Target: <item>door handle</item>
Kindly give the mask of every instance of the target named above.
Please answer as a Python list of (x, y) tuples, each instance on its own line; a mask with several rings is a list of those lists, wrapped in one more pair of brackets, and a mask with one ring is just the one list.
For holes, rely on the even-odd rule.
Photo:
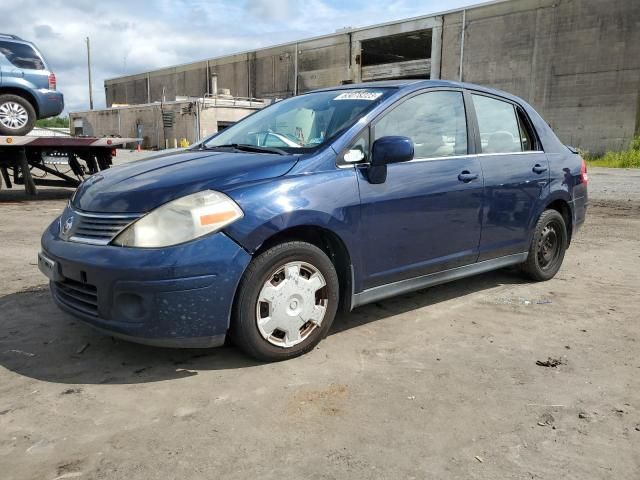
[(480, 176), (477, 174), (473, 174), (466, 170), (464, 171), (463, 171), (458, 175), (458, 179), (463, 182), (467, 183), (478, 178)]
[(532, 171), (538, 174), (540, 174), (545, 172), (549, 169), (548, 168), (540, 165), (541, 164), (536, 164), (532, 169)]

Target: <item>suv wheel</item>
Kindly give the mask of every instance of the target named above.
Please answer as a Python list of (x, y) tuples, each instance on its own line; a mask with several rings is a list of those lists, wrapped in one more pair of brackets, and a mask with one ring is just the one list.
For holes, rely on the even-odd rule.
[(237, 345), (254, 358), (264, 361), (277, 361), (295, 357), (312, 350), (327, 333), (334, 319), (338, 307), (339, 287), (337, 273), (331, 261), (322, 250), (306, 242), (292, 241), (272, 247), (252, 260), (239, 286), (231, 329), (232, 337)]
[(557, 210), (545, 210), (538, 220), (535, 230), (530, 248), (528, 257), (526, 262), (522, 264), (522, 269), (527, 276), (536, 281), (545, 281), (553, 278), (561, 267), (564, 257), (568, 242), (567, 228), (563, 217)]
[(6, 94), (0, 96), (0, 135), (7, 135), (20, 136), (25, 135), (31, 131), (35, 125), (36, 119), (36, 113), (34, 108), (30, 102), (19, 96), (15, 95)]

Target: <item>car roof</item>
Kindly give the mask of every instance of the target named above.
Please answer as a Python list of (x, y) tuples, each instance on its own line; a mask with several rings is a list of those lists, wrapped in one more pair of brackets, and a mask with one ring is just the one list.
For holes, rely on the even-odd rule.
[(507, 98), (522, 103), (521, 99), (507, 92), (471, 83), (445, 80), (411, 79), (409, 80), (396, 80), (376, 81), (343, 85), (314, 90), (313, 92), (353, 89), (370, 88), (394, 88), (399, 90), (410, 91), (418, 90), (428, 88), (437, 88), (441, 87), (448, 88), (462, 88), (482, 92)]
[(0, 41), (4, 41), (14, 43), (25, 44), (37, 49), (37, 48), (33, 42), (24, 39), (14, 35), (10, 34), (8, 34), (0, 33)]

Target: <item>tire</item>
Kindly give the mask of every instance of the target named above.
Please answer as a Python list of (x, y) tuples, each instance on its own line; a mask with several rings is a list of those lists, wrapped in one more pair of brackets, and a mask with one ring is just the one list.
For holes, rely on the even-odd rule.
[(327, 334), (335, 317), (339, 299), (339, 280), (333, 263), (321, 249), (309, 243), (298, 241), (291, 241), (274, 246), (252, 260), (240, 283), (236, 297), (230, 332), (233, 342), (249, 355), (261, 361), (281, 361), (299, 356), (313, 349)]
[(554, 277), (562, 265), (568, 243), (568, 236), (565, 221), (562, 215), (557, 210), (546, 210), (541, 214), (536, 225), (527, 260), (521, 266), (522, 271), (530, 278), (535, 281), (545, 281)]
[(35, 110), (31, 103), (22, 97), (10, 94), (0, 95), (0, 135), (13, 136), (20, 136), (28, 134), (34, 128), (37, 118)]

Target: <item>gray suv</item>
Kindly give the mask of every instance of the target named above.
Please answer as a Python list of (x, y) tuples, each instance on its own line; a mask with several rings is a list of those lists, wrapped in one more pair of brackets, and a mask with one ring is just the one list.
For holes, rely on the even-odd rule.
[(58, 115), (64, 110), (64, 102), (62, 93), (56, 91), (56, 79), (55, 75), (48, 66), (46, 61), (35, 45), (14, 35), (0, 34), (0, 135), (25, 135), (33, 129), (36, 120)]

